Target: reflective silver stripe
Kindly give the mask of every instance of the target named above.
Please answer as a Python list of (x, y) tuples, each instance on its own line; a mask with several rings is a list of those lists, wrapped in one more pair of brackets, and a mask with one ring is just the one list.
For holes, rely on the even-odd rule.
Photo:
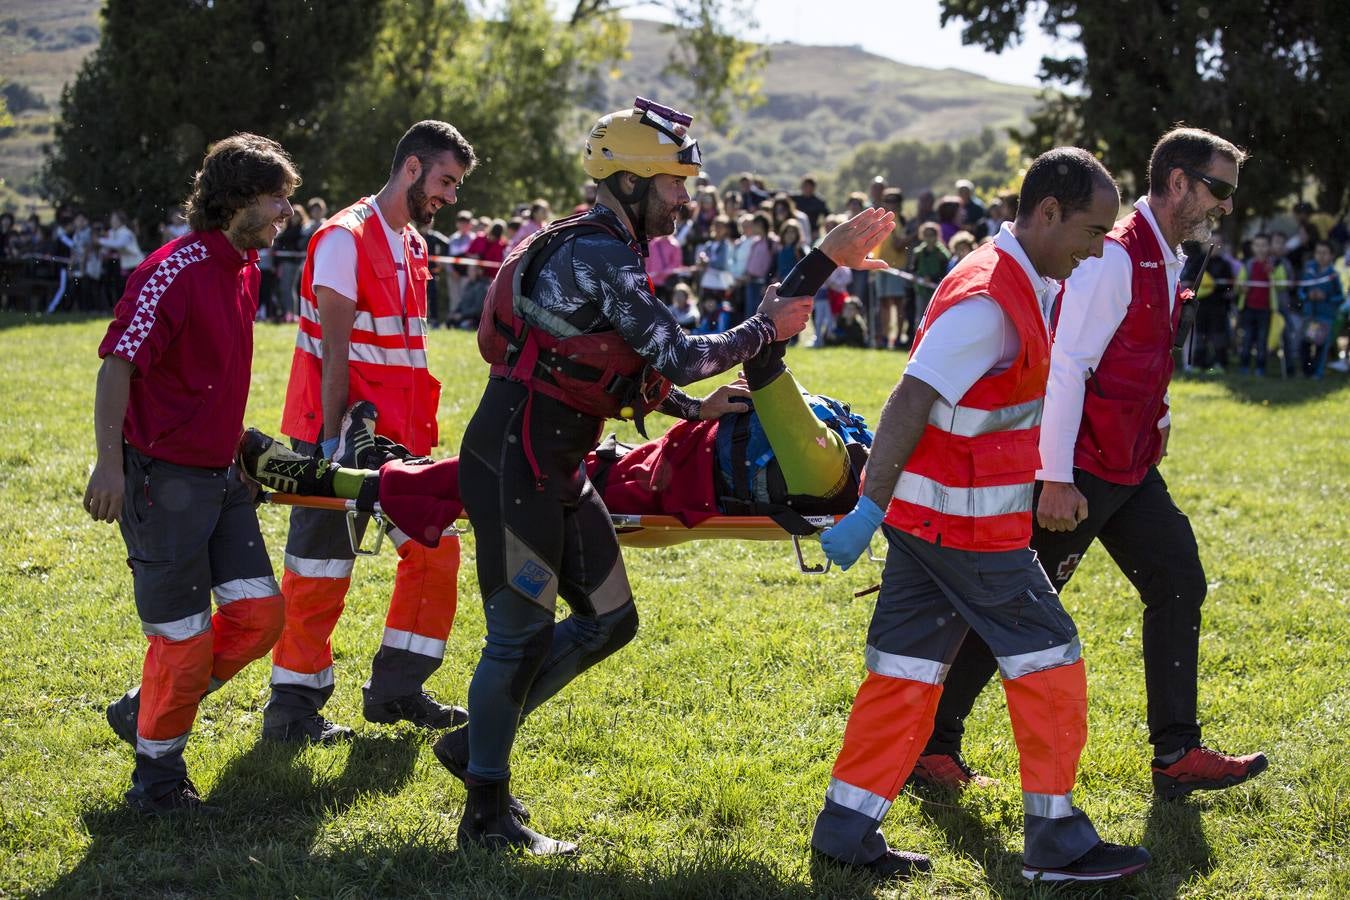
[(847, 783), (836, 778), (831, 778), (826, 793), (826, 799), (839, 805), (857, 812), (873, 820), (880, 821), (893, 803), (884, 797)]
[(355, 559), (310, 559), (298, 557), (287, 553), (284, 556), (284, 565), (286, 569), (299, 576), (315, 578), (341, 578), (350, 576), (354, 568)]
[(242, 599), (255, 599), (271, 597), (280, 593), (277, 583), (272, 576), (235, 579), (212, 587), (218, 604), (222, 605)]
[(302, 330), (297, 330), (296, 348), (322, 359), (323, 355), (322, 350), (322, 344), (321, 340), (310, 335)]
[(186, 745), (190, 732), (174, 738), (163, 740), (151, 740), (138, 735), (136, 741), (136, 753), (152, 758), (160, 758), (182, 752)]
[(382, 645), (392, 649), (403, 650), (439, 660), (444, 657), (446, 641), (438, 640), (406, 631), (391, 628), (386, 626), (383, 636)]
[(1024, 811), (1026, 815), (1050, 819), (1068, 818), (1073, 815), (1072, 792), (1061, 795), (1057, 795), (1023, 792)]
[(272, 667), (271, 684), (280, 684), (298, 685), (318, 689), (332, 686), (334, 682), (334, 674), (331, 665), (317, 673), (302, 673), (279, 666), (274, 663)]
[(1010, 656), (1002, 656), (997, 658), (998, 665), (1003, 678), (1010, 680), (1026, 675), (1074, 663), (1081, 658), (1081, 643), (1076, 634), (1068, 643), (1037, 651)]
[(904, 470), (892, 494), (897, 499), (928, 508), (947, 515), (970, 517), (985, 517), (1030, 512), (1032, 508), (1033, 483), (968, 488), (944, 486), (935, 480)]
[(939, 397), (931, 409), (928, 421), (934, 427), (961, 437), (973, 437), (994, 432), (1027, 429), (1040, 425), (1042, 416), (1043, 401), (1039, 399), (999, 409), (986, 410), (958, 405), (954, 407)]
[(427, 368), (427, 357), (424, 349), (384, 348), (364, 343), (354, 342), (349, 347), (349, 359), (370, 364), (395, 366), (405, 368)]
[(164, 623), (151, 623), (142, 621), (142, 629), (146, 636), (159, 636), (170, 640), (179, 641), (186, 640), (201, 634), (209, 630), (211, 626), (211, 612), (207, 610), (178, 620)]
[(394, 545), (396, 549), (401, 547), (410, 540), (410, 536), (391, 524), (387, 528), (387, 533)]
[[(371, 332), (381, 336), (400, 336), (405, 334), (404, 321), (403, 317), (398, 315), (377, 317), (366, 311), (356, 312), (353, 324), (353, 329)], [(406, 333), (410, 336), (424, 335), (426, 331), (420, 318), (415, 317), (408, 320)]]
[(937, 685), (945, 679), (949, 666), (936, 661), (884, 652), (869, 644), (865, 651), (865, 661), (868, 671), (884, 676)]
[(301, 296), (299, 304), (300, 317), (316, 323), (320, 322), (317, 306)]

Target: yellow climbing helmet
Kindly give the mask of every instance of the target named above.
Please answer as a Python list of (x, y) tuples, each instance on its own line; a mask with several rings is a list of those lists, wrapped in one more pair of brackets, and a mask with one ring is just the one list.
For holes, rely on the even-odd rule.
[(632, 108), (613, 112), (600, 118), (586, 138), (583, 154), (583, 169), (592, 178), (601, 181), (618, 172), (630, 172), (642, 178), (649, 178), (659, 173), (683, 177), (698, 176), (703, 161), (698, 144), (686, 131), (693, 117), (638, 96)]

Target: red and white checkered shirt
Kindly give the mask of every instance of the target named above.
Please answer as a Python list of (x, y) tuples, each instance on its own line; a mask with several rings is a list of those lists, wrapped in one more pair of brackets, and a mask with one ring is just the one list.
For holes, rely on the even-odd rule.
[(132, 274), (99, 350), (100, 358), (110, 354), (129, 360), (135, 367), (123, 430), (126, 441), (151, 457), (183, 465), (218, 468), (230, 465), (242, 427), (250, 380), (253, 345), (253, 322), (258, 306), (259, 271), (255, 251), (244, 257), (219, 230), (188, 233), (153, 252)]

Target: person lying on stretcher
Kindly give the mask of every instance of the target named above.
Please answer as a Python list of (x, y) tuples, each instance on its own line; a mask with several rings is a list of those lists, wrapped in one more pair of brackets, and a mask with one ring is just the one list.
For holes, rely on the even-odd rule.
[[(611, 512), (630, 515), (671, 515), (691, 528), (714, 515), (769, 515), (790, 533), (811, 533), (802, 516), (847, 513), (857, 501), (858, 482), (872, 438), (864, 420), (839, 401), (805, 393), (784, 364), (785, 343), (775, 343), (744, 366), (744, 380), (732, 386), (748, 392), (745, 410), (709, 420), (679, 422), (661, 437), (633, 447), (619, 443), (613, 434), (586, 458), (587, 474)], [(341, 429), (344, 446), (336, 455), (351, 468), (294, 452), (256, 429), (249, 429), (240, 444), (240, 469), (262, 485), (281, 492), (354, 499), (358, 509), (373, 510), (376, 501), (391, 525), (419, 542), (432, 547), (461, 514), (457, 456), (439, 461), (416, 457), (386, 439), (374, 437), (375, 407), (365, 400), (351, 407)]]

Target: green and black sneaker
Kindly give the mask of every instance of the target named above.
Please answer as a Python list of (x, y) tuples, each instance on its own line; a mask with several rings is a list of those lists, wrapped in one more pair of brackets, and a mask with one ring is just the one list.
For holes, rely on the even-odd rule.
[(378, 458), (382, 455), (377, 447), (375, 429), (378, 412), (374, 403), (363, 400), (355, 402), (344, 414), (338, 437), (338, 444), (332, 458), (341, 466), (354, 469), (378, 469), (383, 460)]
[(333, 483), (337, 468), (334, 463), (317, 455), (305, 455), (292, 450), (255, 428), (249, 428), (241, 440), (238, 454), (240, 467), (250, 478), (267, 488), (277, 492), (309, 496), (334, 496)]

